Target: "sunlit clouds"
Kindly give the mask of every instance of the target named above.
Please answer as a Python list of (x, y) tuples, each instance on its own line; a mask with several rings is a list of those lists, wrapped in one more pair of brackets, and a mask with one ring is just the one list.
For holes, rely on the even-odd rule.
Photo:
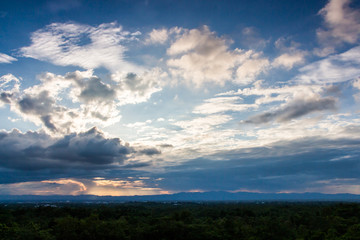
[[(153, 0), (143, 4), (106, 1), (96, 13), (79, 1), (67, 4), (29, 3), (33, 8), (46, 9), (46, 12), (20, 16), (17, 11), (9, 9), (2, 19), (4, 31), (0, 46), (0, 194), (71, 195), (107, 195), (122, 196), (214, 191), (355, 193), (359, 194), (360, 126), (360, 12), (358, 2), (347, 0), (307, 3), (297, 2), (294, 6), (283, 3), (272, 6), (244, 1), (228, 3), (216, 2), (213, 10), (200, 12), (187, 1), (178, 3), (184, 11), (169, 8), (171, 18)], [(27, 27), (10, 20), (24, 16)], [(198, 2), (199, 6), (205, 7), (206, 2)]]

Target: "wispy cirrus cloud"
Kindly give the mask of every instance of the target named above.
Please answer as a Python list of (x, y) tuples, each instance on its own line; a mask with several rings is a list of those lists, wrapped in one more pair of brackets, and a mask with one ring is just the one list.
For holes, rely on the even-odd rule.
[(0, 63), (10, 63), (16, 61), (17, 61), (17, 59), (13, 57), (6, 54), (0, 53)]
[(138, 32), (132, 33), (125, 31), (117, 22), (109, 23), (101, 24), (95, 27), (74, 23), (53, 23), (42, 29), (38, 30), (31, 35), (31, 45), (20, 49), (20, 54), (24, 57), (32, 58), (53, 63), (53, 64), (63, 66), (78, 66), (87, 69), (92, 69), (101, 67), (105, 67), (112, 72), (121, 71), (133, 72), (142, 68), (125, 60), (125, 53), (127, 50), (126, 44), (137, 39)]
[(343, 82), (356, 79), (360, 74), (360, 70), (358, 67), (360, 63), (360, 47), (354, 47), (345, 52), (340, 54), (332, 55), (324, 59), (314, 62), (303, 67), (299, 69), (299, 74), (293, 78), (293, 80), (302, 83), (330, 83)]

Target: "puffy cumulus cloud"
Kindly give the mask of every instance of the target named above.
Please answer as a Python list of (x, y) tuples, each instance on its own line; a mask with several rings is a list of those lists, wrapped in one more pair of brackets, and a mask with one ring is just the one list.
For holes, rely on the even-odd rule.
[(305, 62), (305, 58), (308, 54), (308, 52), (300, 49), (299, 50), (300, 44), (294, 41), (290, 38), (286, 38), (282, 37), (277, 40), (274, 45), (282, 54), (274, 59), (272, 63), (272, 67), (277, 67), (284, 68), (288, 70), (292, 69), (294, 66), (302, 64)]
[(9, 132), (1, 132), (0, 137), (1, 146), (0, 151), (0, 163), (3, 168), (28, 170), (72, 168), (85, 169), (97, 168), (106, 166), (124, 164), (124, 162), (135, 150), (128, 145), (117, 138), (106, 138), (104, 134), (95, 128), (93, 128), (85, 132), (75, 133), (58, 138), (54, 138), (45, 133), (31, 132), (22, 133), (17, 130)]
[(351, 0), (330, 0), (326, 6), (318, 12), (324, 17), (325, 25), (325, 29), (321, 28), (317, 30), (317, 34), (320, 44), (325, 47), (322, 49), (315, 49), (315, 54), (321, 56), (325, 56), (329, 54), (334, 52), (334, 48), (339, 44), (344, 43), (342, 42), (353, 44), (357, 43), (359, 39), (360, 33), (360, 11), (357, 9), (352, 9), (350, 6)]
[(163, 44), (168, 40), (169, 34), (168, 30), (164, 28), (160, 29), (153, 29), (148, 35), (148, 37), (145, 41), (146, 44)]
[(278, 57), (274, 59), (273, 63), (272, 63), (274, 67), (281, 67), (285, 68), (289, 70), (292, 69), (295, 65), (302, 64), (305, 62), (305, 55), (307, 55), (303, 52), (297, 52), (293, 53), (284, 53), (282, 54)]
[(119, 101), (119, 105), (138, 103), (147, 101), (151, 96), (154, 93), (161, 91), (165, 83), (168, 76), (166, 72), (164, 72), (159, 68), (156, 68), (145, 71), (141, 74), (131, 73), (123, 73), (119, 72), (114, 74), (110, 77), (117, 83), (117, 97)]
[(0, 184), (0, 194), (9, 195), (75, 195), (84, 194), (87, 189), (85, 185), (81, 182), (76, 180), (70, 179), (58, 179), (56, 180), (51, 180), (35, 181), (16, 183), (4, 184)]
[(294, 77), (293, 80), (302, 83), (330, 83), (343, 82), (356, 79), (360, 74), (359, 63), (360, 65), (360, 47), (354, 47), (344, 53), (333, 55), (305, 66), (299, 69), (300, 74)]
[(110, 85), (105, 83), (101, 81), (101, 79), (95, 76), (91, 76), (84, 82), (84, 76), (79, 72), (75, 72), (73, 73), (68, 73), (65, 77), (66, 79), (71, 80), (77, 85), (73, 90), (77, 99), (78, 100), (85, 103), (89, 103), (94, 102), (98, 103), (105, 102), (112, 102), (116, 97), (116, 91)]
[(100, 67), (104, 67), (113, 72), (124, 70), (129, 71), (135, 71), (140, 68), (124, 60), (124, 56), (127, 49), (125, 45), (130, 41), (136, 40), (137, 33), (132, 33), (125, 31), (115, 22), (111, 23), (103, 24), (95, 27), (73, 23), (53, 23), (42, 29), (38, 30), (31, 35), (32, 45), (20, 49), (21, 56), (37, 59), (43, 61), (48, 61), (54, 64), (62, 66), (79, 66), (86, 69), (92, 69)]
[(198, 87), (207, 82), (214, 83), (218, 85), (223, 85), (225, 81), (234, 81), (240, 84), (246, 84), (254, 80), (260, 74), (264, 72), (269, 65), (269, 61), (260, 54), (251, 50), (247, 51), (237, 49), (233, 50), (229, 50), (230, 41), (222, 37), (219, 37), (206, 26), (201, 29), (184, 30), (184, 33), (179, 35), (167, 50), (167, 54), (171, 57), (166, 61), (171, 73), (174, 77), (178, 77), (185, 80), (189, 84)]
[(8, 55), (1, 53), (0, 54), (0, 63), (10, 63), (16, 61), (17, 61), (17, 59)]
[(269, 67), (270, 63), (268, 59), (264, 58), (262, 58), (260, 54), (254, 54), (252, 59), (248, 59), (242, 62), (242, 64), (237, 68), (236, 73), (237, 79), (234, 81), (237, 83), (244, 84), (248, 84), (252, 82), (256, 79), (257, 76), (266, 71)]
[[(121, 74), (113, 74), (108, 84), (93, 74), (93, 70), (83, 71), (77, 71), (68, 73), (64, 76), (50, 73), (44, 73), (39, 75), (40, 84), (19, 91), (19, 80), (12, 75), (6, 75), (1, 77), (0, 82), (2, 90), (0, 93), (1, 104), (9, 104), (12, 110), (20, 115), (25, 119), (33, 122), (38, 125), (42, 125), (47, 132), (56, 135), (82, 131), (94, 124), (98, 124), (101, 126), (108, 126), (119, 121), (121, 117), (118, 107), (122, 105), (147, 101), (153, 93), (160, 91), (165, 79), (167, 75), (158, 69), (154, 69), (138, 74), (133, 73)], [(72, 104), (65, 104), (64, 101), (72, 102)]]
[(293, 119), (301, 117), (311, 113), (316, 112), (330, 110), (335, 110), (336, 103), (336, 99), (332, 97), (326, 97), (324, 98), (296, 99), (273, 111), (262, 113), (249, 118), (248, 120), (244, 121), (246, 123), (261, 124), (270, 122), (274, 120), (278, 122), (282, 122), (289, 121)]
[(16, 78), (15, 76), (11, 74), (7, 74), (0, 77), (0, 107), (4, 105), (5, 104), (9, 104), (13, 95), (19, 92), (20, 84), (20, 79)]
[(1, 93), (3, 102), (10, 105), (10, 109), (20, 115), (25, 119), (33, 122), (38, 125), (43, 125), (45, 130), (49, 133), (56, 134), (64, 134), (84, 128), (85, 124), (75, 120), (82, 114), (77, 109), (73, 109), (63, 106), (59, 103), (61, 99), (59, 98), (60, 91), (69, 86), (69, 84), (62, 84), (59, 78), (52, 74), (46, 74), (40, 77), (41, 80), (48, 79), (44, 83), (30, 87), (22, 91), (2, 91)]

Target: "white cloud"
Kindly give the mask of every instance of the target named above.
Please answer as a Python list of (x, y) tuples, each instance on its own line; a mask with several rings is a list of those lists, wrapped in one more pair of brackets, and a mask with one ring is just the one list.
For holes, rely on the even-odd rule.
[(342, 82), (356, 79), (360, 74), (359, 63), (360, 65), (360, 47), (355, 47), (343, 53), (331, 56), (325, 59), (315, 62), (303, 67), (299, 70), (300, 74), (293, 79), (298, 82), (305, 83), (329, 83)]
[(259, 75), (267, 70), (270, 64), (268, 59), (260, 57), (257, 57), (253, 59), (249, 59), (243, 62), (243, 64), (238, 67), (236, 71), (236, 74), (237, 78), (234, 82), (241, 84), (248, 84), (254, 81), (258, 75)]
[(14, 95), (18, 94), (20, 86), (20, 80), (22, 80), (15, 77), (15, 76), (11, 74), (7, 74), (0, 77), (0, 107), (1, 107), (5, 104), (9, 104), (11, 101), (11, 99)]
[(352, 9), (350, 6), (351, 0), (330, 0), (326, 6), (318, 12), (324, 17), (325, 23), (325, 29), (321, 28), (317, 30), (317, 36), (320, 43), (325, 48), (321, 49), (315, 49), (315, 54), (320, 56), (324, 56), (328, 54), (333, 53), (335, 46), (344, 42), (354, 44), (358, 42), (360, 35), (360, 11), (356, 9)]
[(203, 132), (211, 130), (215, 126), (223, 124), (231, 120), (232, 119), (230, 116), (226, 115), (209, 115), (209, 116), (197, 118), (190, 120), (184, 121), (180, 121), (173, 123), (173, 124), (193, 133), (196, 133)]
[(140, 74), (130, 73), (120, 73), (118, 72), (111, 75), (112, 80), (116, 81), (118, 89), (117, 92), (118, 105), (133, 104), (147, 101), (151, 96), (154, 93), (161, 91), (163, 86), (166, 82), (168, 75), (159, 68), (154, 68), (144, 72)]
[[(360, 90), (360, 77), (354, 81), (353, 82), (353, 87), (359, 90)], [(360, 102), (360, 93), (358, 92), (354, 94), (354, 97), (357, 102)]]
[(360, 90), (360, 77), (353, 82), (353, 87), (354, 87)]
[(290, 53), (285, 53), (274, 59), (273, 63), (271, 64), (275, 67), (283, 67), (287, 69), (288, 70), (292, 69), (295, 65), (302, 64), (305, 62), (305, 55), (307, 55), (303, 52), (297, 52), (292, 54)]
[(195, 29), (187, 30), (168, 48), (167, 52), (170, 57), (167, 62), (171, 73), (174, 77), (178, 77), (185, 80), (188, 85), (198, 87), (207, 82), (222, 85), (227, 81), (233, 81), (239, 84), (246, 84), (252, 81), (261, 73), (263, 73), (269, 64), (268, 60), (252, 50), (246, 51), (237, 49), (233, 50), (229, 50), (230, 41), (222, 37), (218, 37), (215, 33), (210, 31), (205, 25), (202, 29)]
[(220, 97), (212, 98), (204, 100), (204, 103), (195, 107), (193, 111), (193, 113), (202, 114), (212, 114), (230, 111), (244, 111), (252, 108), (256, 108), (259, 106), (255, 104), (246, 104), (242, 103), (243, 99), (241, 97), (237, 96), (231, 96), (229, 97)]
[(295, 65), (303, 64), (305, 62), (305, 58), (308, 53), (307, 51), (301, 50), (299, 49), (300, 45), (300, 44), (294, 41), (290, 38), (286, 38), (282, 37), (277, 40), (274, 45), (278, 49), (279, 49), (282, 54), (273, 60), (272, 65), (274, 67), (280, 67), (284, 68), (288, 70), (292, 69)]
[(0, 54), (0, 63), (10, 63), (14, 61), (17, 61), (17, 59), (8, 55), (1, 53)]
[(126, 49), (125, 44), (130, 41), (136, 40), (136, 36), (124, 30), (115, 22), (104, 24), (95, 27), (73, 23), (53, 23), (42, 29), (38, 30), (31, 35), (32, 44), (19, 50), (23, 56), (44, 61), (48, 61), (56, 65), (65, 66), (73, 65), (74, 66), (79, 66), (86, 69), (92, 69), (100, 67), (104, 67), (113, 72), (125, 70), (126, 71), (137, 71), (139, 67), (124, 60)]
[(163, 28), (164, 29), (154, 29), (150, 32), (148, 37), (145, 41), (145, 43), (150, 44), (163, 44), (168, 40), (169, 34), (167, 29)]
[[(39, 75), (40, 84), (19, 91), (19, 80), (10, 74), (1, 77), (0, 82), (2, 90), (0, 97), (1, 104), (9, 104), (11, 110), (23, 117), (23, 118), (43, 127), (50, 134), (65, 134), (82, 131), (96, 124), (104, 127), (109, 126), (119, 121), (121, 117), (118, 107), (121, 105), (138, 103), (146, 101), (150, 98), (153, 93), (160, 91), (166, 75), (158, 69), (153, 69), (137, 75), (132, 73), (121, 75), (114, 74), (108, 84), (104, 82), (94, 74), (92, 70), (67, 73), (65, 76), (46, 73)], [(12, 83), (10, 82), (14, 82), (14, 86), (6, 91), (5, 87)], [(72, 103), (66, 105), (66, 101)]]
[[(20, 86), (20, 82), (21, 78), (20, 79), (11, 74), (7, 74), (0, 77), (0, 90), (10, 90), (10, 87), (12, 91), (18, 91)], [(9, 83), (13, 83), (12, 85)]]

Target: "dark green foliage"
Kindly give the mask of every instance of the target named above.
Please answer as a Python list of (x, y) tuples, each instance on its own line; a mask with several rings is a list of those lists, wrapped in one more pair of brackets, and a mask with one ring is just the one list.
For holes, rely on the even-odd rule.
[(0, 239), (9, 240), (13, 239), (48, 240), (63, 239), (104, 240), (108, 239), (133, 240), (164, 240), (168, 239), (175, 240), (199, 240), (203, 239), (216, 240), (238, 239), (255, 240), (279, 240), (283, 239), (310, 240), (360, 240), (360, 204), (348, 203), (268, 203), (261, 204), (242, 203), (126, 203), (122, 204), (95, 205), (76, 205), (66, 204), (55, 206), (14, 205), (0, 206)]

